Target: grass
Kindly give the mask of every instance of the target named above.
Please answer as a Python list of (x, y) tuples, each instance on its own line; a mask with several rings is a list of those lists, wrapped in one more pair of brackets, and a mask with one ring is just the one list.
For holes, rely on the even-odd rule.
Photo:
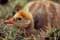
[[(42, 37), (41, 38), (39, 34), (37, 38), (35, 35), (33, 35), (29, 38), (33, 38), (33, 39), (31, 39), (25, 38), (24, 32), (20, 29), (19, 30), (18, 26), (9, 26), (5, 24), (4, 23), (5, 19), (9, 17), (10, 16), (12, 16), (12, 13), (14, 10), (16, 3), (20, 3), (24, 8), (24, 6), (27, 2), (27, 0), (9, 0), (9, 2), (5, 5), (0, 5), (0, 40), (31, 40), (35, 39), (33, 40), (45, 40), (45, 38)], [(47, 40), (52, 40), (50, 38), (50, 34), (52, 33), (49, 33), (47, 38), (46, 39)], [(53, 32), (57, 35), (55, 36), (59, 35), (57, 33), (60, 31), (58, 30), (57, 30)]]

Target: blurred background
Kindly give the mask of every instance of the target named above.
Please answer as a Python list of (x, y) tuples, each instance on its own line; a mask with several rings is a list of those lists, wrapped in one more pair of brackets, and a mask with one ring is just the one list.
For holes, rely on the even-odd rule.
[[(26, 5), (27, 3), (31, 1), (37, 1), (37, 0), (0, 0), (0, 40), (25, 40), (24, 38), (25, 38), (23, 31), (20, 30), (18, 27), (17, 28), (14, 26), (13, 28), (12, 26), (8, 26), (8, 25), (4, 24), (4, 20), (7, 19), (9, 17), (13, 16), (13, 11), (15, 11), (16, 4), (18, 4), (21, 5), (23, 9), (24, 6)], [(50, 33), (47, 38), (43, 40), (55, 40), (55, 39), (50, 39), (51, 37), (50, 37)], [(57, 3), (60, 4), (60, 0), (49, 0), (49, 1), (53, 1)], [(57, 30), (55, 32), (57, 32), (56, 35), (60, 35), (60, 31), (59, 30)], [(57, 37), (57, 40), (60, 40), (59, 38), (60, 38), (60, 36), (59, 37), (58, 36), (56, 36)], [(39, 0), (39, 1), (48, 1), (48, 0)], [(54, 32), (53, 33), (51, 33), (52, 36), (55, 36), (53, 35), (54, 34)], [(38, 40), (38, 38), (35, 39), (35, 40)], [(57, 34), (57, 33), (59, 33)]]

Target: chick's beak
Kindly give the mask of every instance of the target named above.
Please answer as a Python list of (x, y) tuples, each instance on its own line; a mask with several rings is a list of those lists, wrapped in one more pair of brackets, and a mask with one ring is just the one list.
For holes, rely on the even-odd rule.
[(14, 20), (15, 19), (11, 18), (4, 21), (6, 22), (3, 23), (8, 24), (14, 24)]

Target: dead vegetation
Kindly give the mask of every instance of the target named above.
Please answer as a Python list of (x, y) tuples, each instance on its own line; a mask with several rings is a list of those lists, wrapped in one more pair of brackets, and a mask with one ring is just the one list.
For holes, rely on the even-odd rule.
[[(48, 36), (46, 36), (45, 32), (35, 31), (31, 36), (26, 38), (23, 31), (17, 26), (19, 25), (9, 26), (4, 23), (4, 22), (9, 16), (13, 16), (12, 12), (14, 11), (15, 5), (15, 1), (13, 0), (12, 2), (12, 0), (7, 4), (2, 6), (1, 4), (0, 7), (0, 40), (56, 40), (54, 39), (59, 40), (60, 40), (60, 31), (58, 30), (53, 29), (55, 28), (50, 29), (52, 30), (49, 34), (48, 32)], [(46, 37), (41, 37), (42, 36), (40, 35), (44, 36)], [(18, 2), (20, 0), (16, 1)], [(21, 4), (24, 5), (26, 4)], [(38, 32), (38, 36), (37, 34)], [(35, 34), (35, 35), (34, 36), (34, 34)], [(43, 35), (43, 34), (44, 34), (45, 35)], [(54, 35), (55, 35), (55, 36), (54, 37)], [(51, 39), (51, 37), (52, 37), (52, 38)], [(54, 38), (55, 37), (57, 38)]]

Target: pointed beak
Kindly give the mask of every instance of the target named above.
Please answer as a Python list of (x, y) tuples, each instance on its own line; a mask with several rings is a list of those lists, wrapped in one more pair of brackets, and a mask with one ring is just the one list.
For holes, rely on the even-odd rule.
[(11, 18), (4, 21), (6, 22), (3, 23), (8, 24), (14, 24), (14, 20), (15, 19)]

